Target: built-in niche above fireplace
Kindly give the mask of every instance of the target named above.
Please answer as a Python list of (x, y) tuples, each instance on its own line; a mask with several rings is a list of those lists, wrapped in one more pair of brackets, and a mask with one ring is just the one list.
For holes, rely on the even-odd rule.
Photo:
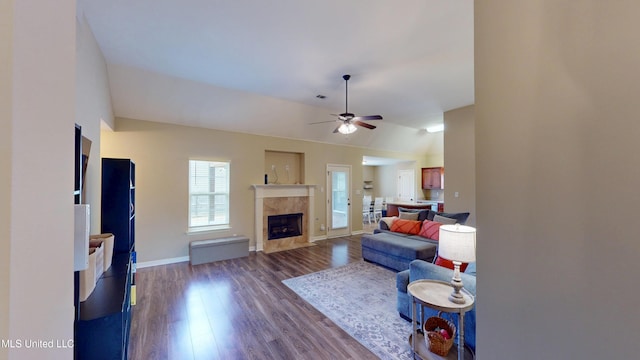
[(288, 152), (269, 150), (265, 150), (265, 167), (264, 171), (265, 179), (265, 184), (285, 185), (290, 184), (304, 184), (304, 153)]

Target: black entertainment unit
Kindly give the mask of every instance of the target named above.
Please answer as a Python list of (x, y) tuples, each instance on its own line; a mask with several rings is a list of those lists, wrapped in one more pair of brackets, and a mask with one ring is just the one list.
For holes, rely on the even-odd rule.
[(88, 359), (95, 360), (128, 359), (128, 349), (132, 309), (132, 287), (135, 283), (135, 258), (135, 165), (130, 159), (116, 159), (102, 158), (101, 233), (114, 233), (114, 249), (111, 267), (97, 280), (95, 288), (89, 297), (79, 305), (79, 317), (76, 323), (76, 338), (75, 342), (76, 360)]

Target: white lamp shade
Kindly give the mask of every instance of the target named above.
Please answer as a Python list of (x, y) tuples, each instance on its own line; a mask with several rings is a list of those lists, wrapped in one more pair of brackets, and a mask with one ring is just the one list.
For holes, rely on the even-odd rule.
[(350, 123), (343, 123), (338, 129), (338, 131), (342, 134), (350, 134), (356, 131), (357, 130), (356, 126)]
[(455, 225), (442, 225), (439, 230), (439, 240), (438, 255), (448, 260), (468, 263), (476, 261), (476, 229), (472, 227), (457, 224)]

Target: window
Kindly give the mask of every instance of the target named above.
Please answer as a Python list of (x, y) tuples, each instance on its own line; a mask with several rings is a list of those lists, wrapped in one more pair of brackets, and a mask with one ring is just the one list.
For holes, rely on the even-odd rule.
[(189, 160), (189, 230), (193, 231), (204, 230), (209, 230), (219, 228), (227, 228), (229, 225), (229, 162), (213, 162), (209, 161)]

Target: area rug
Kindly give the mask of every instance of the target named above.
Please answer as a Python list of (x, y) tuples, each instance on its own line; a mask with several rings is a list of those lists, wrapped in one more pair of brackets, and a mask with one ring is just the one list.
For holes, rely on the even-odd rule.
[(396, 301), (395, 272), (367, 262), (359, 261), (344, 266), (284, 280), (283, 283), (375, 354), (382, 359), (411, 359), (411, 351), (408, 342), (408, 337), (411, 332), (411, 324), (400, 317), (396, 309)]

